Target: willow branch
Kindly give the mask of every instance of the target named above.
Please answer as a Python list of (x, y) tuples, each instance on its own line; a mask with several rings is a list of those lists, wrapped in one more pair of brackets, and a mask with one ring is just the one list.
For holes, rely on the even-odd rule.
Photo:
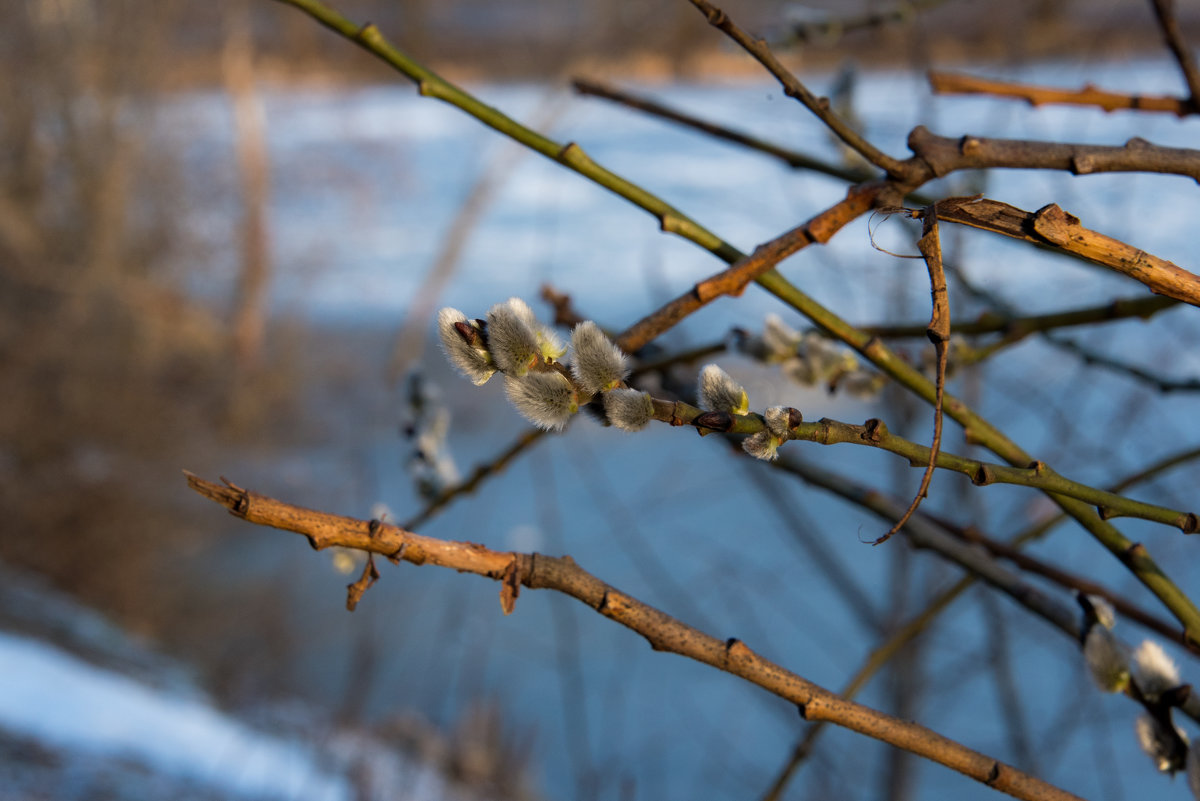
[(739, 295), (752, 280), (761, 283), (765, 276), (779, 276), (773, 266), (812, 243), (825, 243), (844, 226), (868, 211), (889, 186), (879, 182), (853, 186), (844, 200), (776, 238), (759, 246), (749, 256), (739, 255), (731, 267), (695, 284), (691, 289), (657, 309), (630, 327), (617, 338), (616, 342), (624, 351), (632, 353), (676, 324), (688, 315), (723, 295)]
[(884, 153), (869, 142), (831, 109), (828, 99), (816, 97), (788, 70), (776, 58), (765, 41), (751, 36), (733, 22), (725, 12), (705, 0), (690, 0), (704, 15), (709, 24), (725, 33), (769, 71), (782, 86), (785, 94), (799, 101), (823, 123), (844, 143), (893, 178), (902, 178), (907, 174), (903, 162)]
[(1093, 263), (1110, 268), (1144, 284), (1153, 292), (1200, 306), (1200, 277), (1172, 263), (1110, 237), (1083, 227), (1078, 219), (1052, 203), (1034, 212), (1028, 212), (1001, 202), (977, 197), (945, 199), (936, 205), (938, 218), (1033, 243), (1052, 245), (1080, 256)]
[(414, 517), (403, 523), (403, 528), (411, 529), (419, 527), (428, 521), (456, 498), (472, 493), (486, 479), (503, 471), (513, 459), (546, 436), (548, 432), (544, 430), (531, 428), (520, 435), (503, 451), (495, 457), (480, 464), (474, 469), (468, 479), (444, 490), (434, 498)]
[[(600, 168), (590, 168), (577, 148), (563, 147), (513, 121), (420, 66), (386, 42), (373, 26), (360, 28), (316, 0), (278, 0), (301, 9), (336, 32), (350, 39), (415, 80), (426, 94), (445, 99), (504, 134), (573, 169), (659, 217), (662, 227), (689, 239), (730, 264), (746, 256), (701, 226), (680, 224), (680, 217), (666, 212), (672, 208), (648, 192)], [(890, 350), (881, 341), (854, 328), (786, 280), (772, 268), (755, 278), (758, 284), (813, 321), (821, 329), (855, 348), (883, 372), (930, 404), (936, 397), (933, 384)], [(1051, 498), (1096, 538), (1163, 602), (1190, 632), (1200, 632), (1200, 611), (1151, 559), (1145, 549), (1132, 543), (1110, 524), (1100, 519), (1084, 502), (1053, 494)], [(1028, 465), (1032, 460), (1031, 456), (959, 400), (947, 394), (945, 413), (965, 427), (969, 435), (1012, 465)], [(872, 200), (887, 191), (903, 195), (933, 177), (933, 166), (916, 157), (903, 163), (906, 180), (898, 185), (885, 184), (876, 189)], [(666, 304), (655, 326), (642, 325), (641, 335), (654, 337), (704, 303), (686, 296)]]
[(853, 184), (870, 180), (876, 176), (864, 170), (852, 168), (814, 158), (806, 154), (694, 116), (651, 99), (585, 79), (576, 78), (572, 83), (573, 88), (580, 94), (604, 99), (709, 135), (714, 138), (733, 143), (775, 158), (793, 169), (803, 169), (836, 178)]
[(1200, 150), (1158, 146), (1139, 138), (1130, 139), (1123, 147), (986, 138), (967, 135), (954, 138), (936, 135), (923, 126), (917, 126), (908, 136), (908, 145), (915, 155), (928, 165), (934, 175), (941, 177), (958, 170), (969, 169), (1007, 168), (1060, 170), (1080, 175), (1114, 172), (1146, 172), (1184, 175), (1200, 182)]
[[(1181, 464), (1200, 459), (1200, 447), (1192, 447), (1160, 459), (1142, 470), (1108, 487), (1109, 491), (1119, 493), (1134, 485), (1151, 479)], [(1053, 528), (1068, 518), (1065, 514), (1060, 513), (1052, 516), (1027, 528), (1010, 540), (1010, 544), (1020, 544), (1038, 539), (1044, 536)]]
[[(1130, 540), (1111, 524), (1102, 518), (1086, 503), (1070, 497), (1051, 493), (1047, 496), (1092, 535), (1159, 599), (1184, 627), (1191, 639), (1200, 641), (1200, 611), (1191, 600), (1152, 558), (1145, 547)], [(884, 344), (882, 340), (858, 330), (772, 271), (761, 277), (759, 283), (813, 322), (817, 327), (852, 347), (899, 384), (932, 405), (936, 400), (936, 389), (933, 383)], [(944, 403), (945, 414), (963, 426), (967, 441), (986, 447), (1010, 465), (1027, 466), (1035, 461), (1028, 453), (954, 395), (946, 393)]]
[(1064, 588), (1080, 593), (1102, 597), (1109, 601), (1120, 615), (1131, 620), (1200, 655), (1200, 645), (1188, 641), (1180, 628), (1151, 613), (1101, 584), (1023, 553), (1017, 546), (991, 538), (972, 527), (959, 528), (941, 520), (941, 528), (971, 543), (981, 545), (994, 556), (1005, 559), (1026, 572), (1039, 575)]
[(1191, 51), (1183, 40), (1174, 13), (1174, 0), (1152, 0), (1152, 4), (1166, 44), (1179, 65), (1190, 93), (1190, 104), (1193, 111), (1200, 111), (1200, 70)]
[(932, 313), (925, 333), (936, 349), (936, 392), (934, 406), (934, 432), (928, 461), (917, 492), (909, 506), (885, 535), (873, 544), (879, 544), (893, 535), (909, 520), (927, 494), (935, 469), (941, 445), (943, 422), (943, 409), (951, 322), (950, 309), (937, 220), (937, 207), (935, 203), (923, 212), (924, 223), (922, 236), (918, 243), (918, 247), (927, 266), (930, 282)]
[(742, 255), (735, 248), (665, 201), (593, 161), (576, 142), (559, 143), (523, 125), (483, 102), (414, 60), (391, 44), (373, 24), (357, 25), (318, 0), (276, 0), (305, 12), (321, 24), (363, 48), (413, 81), (421, 94), (453, 105), (491, 128), (567, 168), (577, 172), (650, 213), (658, 220), (662, 230), (693, 242), (730, 262), (737, 260)]
[[(1000, 333), (1015, 340), (1036, 333), (1137, 317), (1146, 320), (1158, 312), (1176, 306), (1181, 301), (1165, 296), (1140, 296), (1135, 298), (1119, 298), (1101, 305), (1028, 316), (1014, 316), (993, 312), (985, 312), (972, 321), (955, 321), (951, 326), (952, 333), (967, 336), (973, 336), (991, 333)], [(861, 326), (861, 330), (875, 336), (889, 339), (898, 338), (919, 338), (927, 336), (927, 325), (922, 323)]]
[[(849, 424), (827, 418), (814, 422), (799, 422), (788, 429), (789, 438), (826, 445), (853, 444), (877, 448), (904, 457), (913, 467), (924, 467), (932, 463), (938, 468), (964, 474), (976, 485), (1009, 484), (1038, 489), (1050, 494), (1075, 499), (1096, 507), (1104, 518), (1128, 517), (1144, 519), (1177, 528), (1187, 535), (1200, 531), (1200, 516), (1192, 512), (1184, 512), (1131, 499), (1065, 478), (1038, 460), (1023, 468), (985, 462), (940, 450), (935, 453), (930, 447), (891, 433), (883, 421), (872, 418), (862, 425)], [(692, 426), (702, 433), (754, 434), (766, 429), (763, 416), (753, 413), (742, 415), (702, 410), (685, 402), (654, 398), (654, 419), (675, 426)]]
[(984, 95), (1022, 100), (1035, 107), (1046, 104), (1079, 105), (1099, 108), (1109, 112), (1116, 110), (1131, 110), (1172, 113), (1182, 117), (1196, 112), (1191, 103), (1185, 98), (1121, 93), (1103, 90), (1089, 84), (1079, 89), (1066, 89), (984, 78), (958, 73), (930, 71), (928, 77), (931, 89), (937, 95)]
[(859, 14), (819, 21), (792, 25), (789, 29), (790, 36), (798, 42), (825, 41), (838, 38), (847, 33), (909, 22), (921, 11), (944, 4), (947, 0), (900, 0), (888, 6), (880, 8), (872, 8)]
[(229, 484), (221, 485), (188, 474), (189, 487), (246, 521), (302, 534), (317, 548), (339, 546), (376, 553), (417, 565), (431, 564), (500, 581), (502, 609), (512, 612), (521, 587), (554, 590), (578, 599), (593, 610), (643, 636), (655, 650), (678, 654), (739, 677), (797, 706), (806, 721), (826, 720), (944, 765), (1011, 796), (1036, 801), (1078, 799), (1071, 794), (925, 728), (845, 699), (765, 659), (735, 637), (723, 641), (685, 624), (594, 577), (568, 557), (495, 551), (478, 544), (442, 540), (421, 535), (395, 526), (329, 514), (292, 505)]

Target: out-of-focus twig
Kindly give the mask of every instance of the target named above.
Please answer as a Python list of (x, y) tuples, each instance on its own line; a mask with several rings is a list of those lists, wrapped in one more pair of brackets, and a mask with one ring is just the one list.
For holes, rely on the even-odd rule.
[(1173, 113), (1180, 117), (1196, 112), (1189, 100), (1177, 97), (1130, 94), (1107, 91), (1088, 84), (1079, 89), (1065, 89), (985, 78), (958, 73), (930, 71), (928, 77), (931, 89), (936, 94), (974, 94), (1023, 100), (1033, 106), (1048, 104), (1082, 105), (1110, 111), (1125, 109), (1129, 110)]
[(1200, 112), (1200, 70), (1192, 53), (1184, 41), (1178, 26), (1174, 11), (1174, 0), (1152, 0), (1153, 7), (1167, 46), (1178, 63), (1190, 93), (1189, 101), (1193, 112)]
[(796, 99), (826, 125), (835, 136), (873, 165), (883, 170), (891, 177), (901, 178), (907, 175), (903, 163), (881, 151), (868, 141), (833, 111), (827, 98), (819, 98), (812, 94), (796, 76), (780, 63), (764, 40), (754, 38), (734, 23), (724, 11), (705, 0), (690, 0), (705, 16), (709, 24), (722, 31), (763, 65), (779, 82), (787, 95)]

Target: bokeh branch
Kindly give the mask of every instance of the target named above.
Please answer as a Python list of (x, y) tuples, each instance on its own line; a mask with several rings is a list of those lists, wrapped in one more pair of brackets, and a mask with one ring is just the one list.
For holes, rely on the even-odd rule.
[(1129, 110), (1172, 113), (1180, 117), (1196, 113), (1189, 99), (1169, 96), (1130, 94), (1107, 91), (1088, 84), (1079, 89), (1063, 89), (1002, 80), (990, 79), (958, 73), (929, 71), (928, 78), (931, 89), (935, 94), (950, 95), (981, 95), (1022, 100), (1035, 107), (1046, 104), (1080, 105), (1099, 108), (1106, 111)]

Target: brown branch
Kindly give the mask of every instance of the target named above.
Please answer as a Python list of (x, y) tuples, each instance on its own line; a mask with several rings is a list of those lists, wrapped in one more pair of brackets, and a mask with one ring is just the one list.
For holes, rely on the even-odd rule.
[(1105, 111), (1130, 110), (1172, 113), (1182, 117), (1197, 112), (1191, 102), (1179, 97), (1130, 94), (1107, 91), (1088, 84), (1079, 89), (1065, 89), (991, 79), (957, 73), (930, 71), (928, 77), (931, 89), (936, 94), (985, 95), (1023, 100), (1034, 107), (1045, 104), (1059, 104), (1097, 107)]
[(1158, 146), (1139, 138), (1130, 139), (1124, 146), (1109, 146), (986, 138), (967, 135), (955, 138), (936, 135), (923, 126), (917, 126), (908, 136), (908, 147), (939, 177), (964, 169), (1011, 168), (1064, 170), (1079, 175), (1113, 172), (1146, 172), (1184, 175), (1200, 182), (1200, 150)]
[(946, 2), (946, 0), (900, 0), (890, 6), (879, 8), (871, 8), (859, 14), (813, 22), (800, 23), (792, 25), (789, 30), (791, 37), (800, 43), (816, 41), (828, 41), (852, 32), (877, 28), (909, 22), (921, 11), (933, 8)]
[(824, 244), (844, 226), (868, 211), (889, 186), (881, 181), (851, 187), (845, 199), (778, 237), (757, 247), (751, 255), (742, 258), (727, 269), (695, 284), (692, 289), (656, 310), (630, 327), (616, 339), (616, 344), (629, 353), (634, 352), (695, 311), (723, 295), (740, 295), (748, 284), (771, 270), (782, 260), (813, 243)]
[(872, 164), (885, 171), (890, 177), (901, 178), (907, 174), (904, 163), (882, 152), (868, 141), (832, 110), (828, 99), (816, 97), (788, 70), (778, 61), (765, 41), (751, 36), (735, 24), (725, 12), (705, 0), (690, 0), (704, 15), (709, 24), (725, 33), (768, 70), (779, 82), (787, 95), (799, 101), (835, 134), (838, 138)]
[(1175, 18), (1173, 0), (1152, 0), (1152, 4), (1166, 43), (1179, 65), (1190, 93), (1190, 105), (1193, 112), (1200, 111), (1200, 71), (1190, 50), (1184, 42)]
[(1099, 583), (1062, 569), (1025, 554), (1017, 546), (993, 539), (971, 526), (963, 528), (939, 519), (938, 524), (947, 531), (961, 537), (968, 542), (983, 545), (992, 555), (1008, 560), (1025, 572), (1037, 574), (1063, 587), (1081, 593), (1103, 597), (1123, 616), (1140, 624), (1195, 654), (1200, 655), (1200, 645), (1189, 640), (1182, 628), (1147, 611)]
[[(983, 312), (975, 320), (964, 322), (960, 321), (953, 323), (952, 332), (960, 335), (973, 336), (991, 333), (1000, 333), (1015, 340), (1035, 333), (1070, 327), (1088, 325), (1135, 317), (1148, 319), (1158, 312), (1176, 306), (1179, 300), (1163, 296), (1140, 296), (1128, 298), (1118, 298), (1104, 304), (1066, 311), (1027, 316), (1012, 316), (991, 311)], [(859, 326), (861, 331), (884, 338), (915, 338), (927, 336), (927, 325), (919, 323)]]
[(1052, 245), (1083, 257), (1089, 261), (1118, 271), (1144, 284), (1153, 292), (1200, 306), (1200, 277), (1172, 263), (1110, 237), (1083, 227), (1078, 219), (1052, 203), (1034, 212), (1028, 212), (998, 201), (975, 197), (949, 199), (938, 204), (940, 219), (986, 230), (1029, 242)]
[(217, 484), (186, 473), (189, 487), (249, 522), (300, 533), (316, 547), (342, 546), (404, 559), (416, 565), (433, 564), (502, 581), (502, 604), (506, 613), (511, 611), (519, 587), (556, 590), (579, 600), (602, 615), (642, 635), (654, 650), (676, 653), (744, 679), (797, 706), (805, 720), (832, 722), (934, 761), (1015, 797), (1041, 801), (1077, 799), (1078, 797), (925, 728), (847, 700), (763, 658), (735, 637), (723, 641), (697, 630), (601, 581), (580, 567), (571, 558), (495, 551), (477, 544), (434, 539), (387, 524), (380, 524), (298, 507), (230, 485)]
[(433, 499), (415, 516), (403, 524), (403, 528), (410, 529), (421, 526), (457, 497), (471, 493), (489, 476), (501, 472), (514, 458), (548, 434), (546, 430), (530, 428), (520, 435), (504, 451), (494, 458), (477, 466), (467, 480), (446, 489)]
[(707, 134), (715, 138), (734, 143), (776, 158), (794, 169), (804, 169), (834, 177), (852, 183), (871, 180), (874, 176), (863, 170), (846, 167), (816, 159), (805, 154), (699, 118), (649, 99), (591, 81), (577, 78), (572, 83), (575, 90), (580, 94), (602, 98)]
[(929, 459), (917, 492), (909, 506), (890, 529), (872, 544), (877, 545), (887, 540), (902, 528), (916, 511), (927, 494), (935, 471), (942, 438), (945, 385), (951, 324), (947, 285), (943, 266), (938, 223), (938, 207), (936, 203), (923, 210), (923, 234), (918, 243), (918, 247), (926, 263), (930, 282), (932, 312), (926, 334), (935, 347), (937, 360), (936, 377), (936, 392), (934, 406), (934, 434), (929, 453)]

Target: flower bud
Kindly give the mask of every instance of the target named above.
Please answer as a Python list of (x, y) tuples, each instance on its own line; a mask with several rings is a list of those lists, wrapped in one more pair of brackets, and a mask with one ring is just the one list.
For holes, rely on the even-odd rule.
[(649, 394), (635, 389), (619, 388), (603, 393), (603, 401), (607, 417), (611, 424), (622, 430), (637, 431), (645, 427), (653, 417), (654, 411), (653, 400)]
[(700, 373), (697, 392), (700, 407), (704, 410), (726, 412), (744, 416), (749, 410), (748, 397), (744, 389), (717, 365), (709, 364)]
[[(446, 307), (439, 311), (437, 325), (439, 335), (445, 355), (455, 368), (476, 385), (483, 385), (496, 371), (496, 367), (486, 345), (479, 325), (476, 321), (468, 320), (462, 312), (454, 308)], [(463, 334), (463, 328), (470, 334), (470, 342)]]
[(524, 417), (540, 428), (558, 430), (564, 427), (572, 415), (578, 411), (578, 402), (575, 389), (566, 377), (555, 371), (529, 373), (522, 377), (505, 376), (505, 387), (509, 400)]

